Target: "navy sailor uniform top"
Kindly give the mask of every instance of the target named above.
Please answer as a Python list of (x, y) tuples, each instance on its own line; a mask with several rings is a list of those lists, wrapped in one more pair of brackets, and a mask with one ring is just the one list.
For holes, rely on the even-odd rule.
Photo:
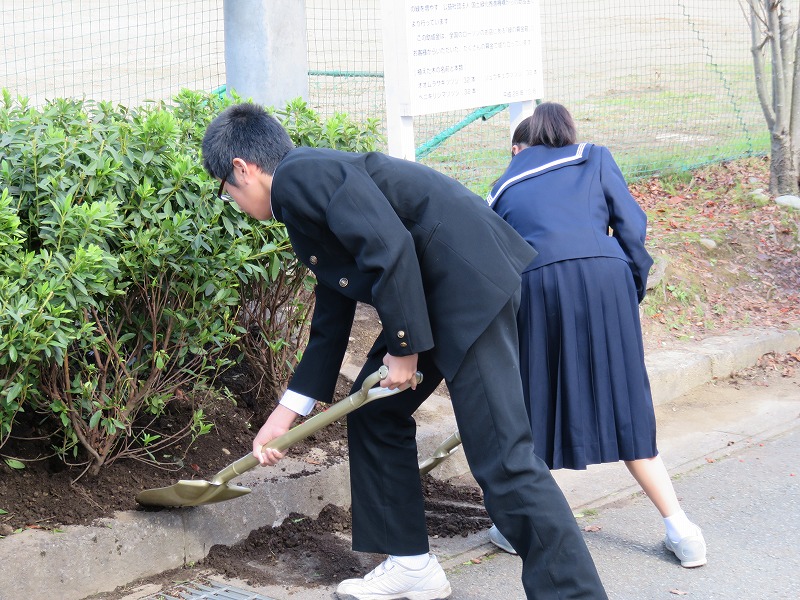
[(530, 270), (559, 261), (592, 257), (614, 257), (627, 261), (633, 274), (639, 301), (644, 298), (648, 272), (654, 262), (645, 248), (647, 216), (631, 195), (620, 169), (607, 148), (589, 143), (581, 143), (558, 148), (539, 145), (526, 148), (513, 157), (506, 171), (494, 186), (487, 200), (490, 206), (539, 252), (525, 270)]

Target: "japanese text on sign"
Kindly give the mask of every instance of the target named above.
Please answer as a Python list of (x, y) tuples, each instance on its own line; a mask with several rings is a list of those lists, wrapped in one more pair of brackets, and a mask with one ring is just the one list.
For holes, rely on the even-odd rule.
[(541, 53), (539, 35), (539, 0), (471, 0), (462, 2), (406, 0), (404, 8), (406, 61), (408, 88), (402, 96), (403, 114), (410, 116), (529, 100), (542, 96)]

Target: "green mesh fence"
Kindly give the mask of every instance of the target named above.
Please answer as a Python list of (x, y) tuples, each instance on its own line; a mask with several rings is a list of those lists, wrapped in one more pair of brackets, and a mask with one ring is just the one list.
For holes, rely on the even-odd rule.
[[(570, 2), (540, 2), (545, 98), (565, 104), (576, 118), (581, 139), (609, 146), (629, 179), (670, 170), (682, 170), (713, 162), (767, 152), (770, 143), (755, 90), (748, 25), (737, 0), (574, 0)], [(308, 3), (310, 90), (313, 104), (322, 112), (339, 110), (358, 115), (382, 115), (384, 111), (381, 35), (382, 28), (380, 0), (319, 0)], [(417, 117), (414, 123), (418, 160), (451, 174), (483, 195), (509, 162), (509, 116), (503, 105)]]
[[(691, 168), (705, 163), (767, 152), (770, 144), (755, 90), (748, 27), (738, 0), (574, 0), (570, 2), (540, 2), (545, 99), (563, 102), (575, 115), (581, 139), (609, 146), (629, 178)], [(154, 99), (168, 99), (181, 88), (214, 90), (225, 84), (222, 0), (4, 0), (0, 5), (3, 22), (0, 85), (37, 103), (49, 98), (69, 96), (134, 104)], [(306, 0), (309, 72), (309, 104), (325, 115), (343, 111), (358, 119), (385, 115), (381, 0)], [(508, 162), (509, 110), (501, 105), (416, 117), (414, 126), (418, 160), (449, 173), (483, 195)]]

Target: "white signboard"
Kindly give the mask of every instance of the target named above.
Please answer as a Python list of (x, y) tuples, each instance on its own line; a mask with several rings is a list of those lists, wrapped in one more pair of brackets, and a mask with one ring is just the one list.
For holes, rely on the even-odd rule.
[(385, 55), (388, 102), (396, 102), (400, 116), (411, 116), (531, 100), (542, 97), (542, 64), (539, 22), (539, 0), (477, 0), (457, 1), (435, 0), (384, 0)]

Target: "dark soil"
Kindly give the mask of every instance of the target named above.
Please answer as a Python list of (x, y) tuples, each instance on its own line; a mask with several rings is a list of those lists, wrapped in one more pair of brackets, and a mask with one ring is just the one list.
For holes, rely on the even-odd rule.
[[(209, 480), (223, 468), (249, 452), (253, 438), (261, 423), (253, 422), (253, 413), (244, 402), (234, 402), (204, 393), (200, 402), (208, 421), (214, 423), (213, 429), (190, 445), (186, 443), (171, 447), (168, 452), (157, 456), (163, 468), (132, 460), (120, 460), (103, 469), (97, 477), (90, 477), (81, 466), (68, 468), (51, 452), (48, 432), (38, 427), (32, 415), (23, 414), (15, 424), (15, 435), (0, 451), (0, 457), (12, 457), (25, 462), (25, 469), (15, 470), (0, 460), (0, 510), (0, 537), (25, 528), (55, 529), (64, 525), (86, 525), (98, 518), (112, 515), (114, 511), (143, 510), (135, 501), (136, 494), (143, 490), (168, 486), (179, 480), (192, 479)], [(318, 467), (320, 454), (313, 449), (323, 449), (327, 461), (346, 459), (346, 431), (344, 423), (337, 421), (313, 434), (290, 449), (291, 455)], [(373, 307), (359, 306), (348, 351), (351, 356), (365, 356), (381, 328)], [(188, 421), (195, 404), (186, 400), (170, 403), (157, 428), (168, 431)], [(234, 378), (230, 372), (220, 378), (235, 396), (246, 394), (256, 384), (253, 375), (239, 365)], [(334, 399), (339, 400), (350, 394), (351, 382), (340, 375)], [(311, 416), (325, 407), (321, 403)]]
[[(243, 579), (254, 585), (278, 584), (331, 586), (346, 578), (362, 576), (383, 560), (386, 556), (352, 552), (350, 548), (350, 512), (329, 504), (315, 520), (299, 515), (290, 515), (279, 528), (263, 528), (253, 532), (246, 540), (231, 547), (214, 546), (207, 557), (198, 567), (207, 568), (227, 576)], [(492, 524), (482, 505), (482, 496), (477, 488), (453, 486), (426, 475), (423, 479), (426, 501), (426, 511), (429, 537), (454, 537), (487, 530)], [(296, 580), (278, 582), (272, 574), (279, 572), (284, 578), (288, 573), (296, 573)], [(270, 569), (269, 565), (292, 564), (292, 569)], [(254, 556), (259, 557), (257, 565), (251, 564)]]
[[(751, 199), (750, 190), (768, 187), (768, 167), (762, 158), (706, 168), (686, 180), (652, 179), (631, 185), (634, 195), (650, 215), (649, 249), (654, 256), (668, 258), (667, 274), (649, 293), (641, 308), (646, 350), (654, 350), (748, 326), (771, 326), (786, 328), (799, 321), (800, 253), (797, 212)], [(120, 510), (140, 510), (133, 497), (141, 490), (167, 486), (181, 479), (207, 479), (249, 451), (252, 439), (261, 423), (253, 422), (252, 400), (244, 398), (255, 382), (244, 366), (235, 372), (221, 378), (238, 402), (208, 394), (171, 403), (160, 425), (168, 431), (173, 423), (185, 423), (194, 406), (201, 405), (214, 429), (191, 444), (184, 443), (158, 458), (169, 470), (130, 460), (120, 460), (102, 470), (96, 478), (83, 473), (83, 466), (66, 467), (50, 454), (49, 433), (30, 415), (23, 415), (11, 440), (0, 449), (0, 458), (25, 460), (25, 469), (13, 469), (0, 459), (0, 537), (27, 528), (56, 529), (65, 525), (86, 524)], [(231, 548), (214, 547), (204, 565), (242, 579), (268, 583), (268, 571), (251, 566), (243, 557), (256, 554), (272, 561), (295, 561), (309, 568), (295, 568), (307, 584), (308, 573), (314, 573), (318, 584), (328, 584), (367, 570), (383, 558), (352, 553), (349, 548), (349, 513), (330, 506), (316, 519), (293, 514), (282, 526), (255, 531), (247, 540)], [(446, 485), (424, 477), (431, 536), (452, 536), (485, 529), (489, 523), (476, 489)], [(319, 465), (317, 449), (325, 450), (326, 460), (346, 459), (345, 424), (334, 423), (289, 451), (297, 458)], [(348, 352), (353, 363), (361, 362), (381, 327), (373, 308), (359, 305)], [(800, 355), (796, 354), (764, 357), (761, 365), (734, 378), (737, 386), (795, 371)], [(350, 383), (340, 377), (335, 400), (349, 394)], [(716, 244), (710, 249), (701, 240), (711, 238)]]
[[(95, 597), (104, 600), (114, 600), (125, 597), (143, 583), (157, 584), (172, 597), (181, 597), (181, 585), (175, 583), (191, 579), (194, 584), (201, 583), (209, 573), (244, 582), (252, 586), (273, 585), (309, 587), (332, 586), (347, 578), (363, 576), (385, 559), (385, 555), (354, 552), (350, 546), (351, 515), (349, 511), (329, 504), (313, 519), (301, 514), (290, 514), (279, 527), (265, 527), (252, 532), (247, 539), (232, 546), (213, 546), (205, 559), (197, 564), (165, 572), (144, 582), (133, 582), (111, 593), (105, 593)], [(475, 487), (450, 485), (426, 475), (423, 480), (428, 531), (430, 538), (462, 536), (489, 529), (491, 522), (483, 507), (481, 492)]]

